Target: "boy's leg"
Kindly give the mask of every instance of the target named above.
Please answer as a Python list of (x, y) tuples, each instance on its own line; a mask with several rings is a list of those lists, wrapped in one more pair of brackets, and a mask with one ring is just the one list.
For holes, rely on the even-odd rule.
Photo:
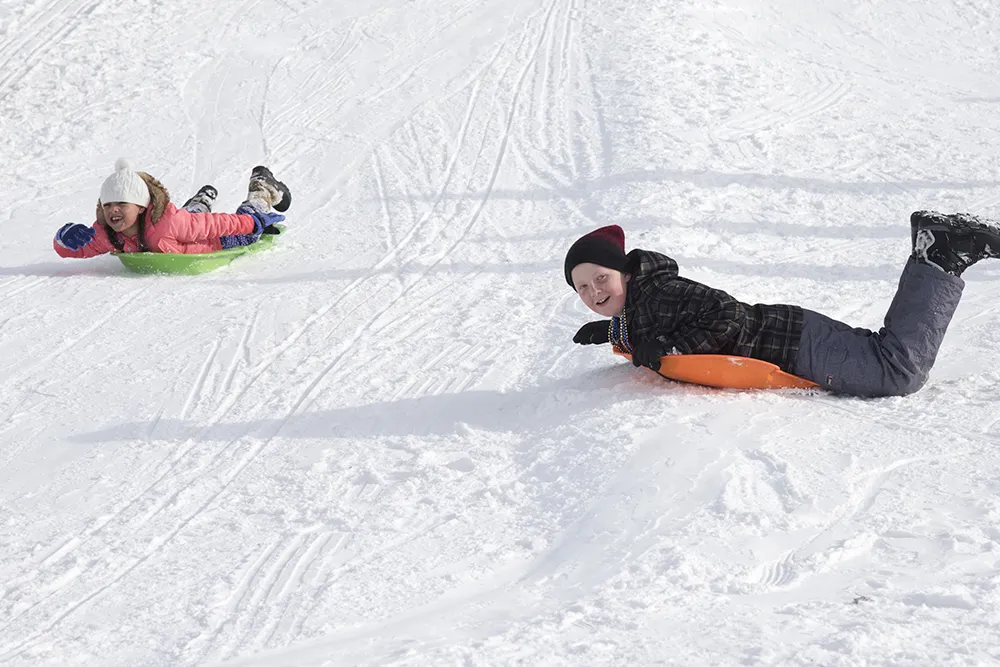
[(964, 286), (961, 274), (983, 258), (1000, 258), (1000, 223), (970, 214), (946, 214), (930, 211), (916, 211), (911, 216), (911, 256), (901, 276), (896, 295), (885, 318), (885, 326), (877, 333), (848, 326), (812, 311), (805, 311), (802, 337), (796, 363), (796, 373), (832, 390), (863, 396), (903, 395), (914, 392), (925, 383), (949, 324), (960, 300)]
[(802, 336), (795, 369), (796, 374), (816, 382), (826, 389), (859, 396), (905, 395), (916, 391), (925, 383), (949, 324), (961, 298), (964, 280), (910, 257), (901, 276), (895, 297), (886, 314), (884, 327), (877, 332), (854, 328), (813, 311), (805, 310)]
[(196, 194), (186, 201), (182, 208), (193, 213), (206, 213), (211, 212), (212, 206), (218, 195), (217, 189), (210, 185), (206, 185), (201, 187)]

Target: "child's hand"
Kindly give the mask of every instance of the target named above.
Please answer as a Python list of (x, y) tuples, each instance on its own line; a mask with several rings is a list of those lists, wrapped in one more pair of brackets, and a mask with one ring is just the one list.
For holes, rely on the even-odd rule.
[(574, 343), (585, 345), (590, 344), (605, 344), (609, 342), (609, 334), (610, 320), (600, 320), (602, 321), (591, 322), (580, 328), (573, 339)]
[(644, 366), (654, 371), (659, 371), (661, 364), (661, 356), (663, 356), (663, 345), (658, 341), (655, 340), (651, 341), (643, 341), (633, 346), (632, 355), (632, 362), (635, 367)]
[(96, 229), (82, 224), (67, 223), (57, 231), (55, 239), (59, 243), (64, 247), (72, 251), (77, 251), (92, 241), (96, 234)]
[(259, 212), (251, 206), (244, 204), (237, 209), (237, 214), (241, 214), (250, 216), (254, 218), (255, 228), (253, 234), (259, 237), (267, 228), (277, 224), (285, 220), (285, 216), (271, 212)]

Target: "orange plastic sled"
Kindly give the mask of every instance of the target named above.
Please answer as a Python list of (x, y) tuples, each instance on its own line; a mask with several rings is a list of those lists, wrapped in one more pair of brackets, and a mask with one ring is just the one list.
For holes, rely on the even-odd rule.
[[(671, 355), (662, 357), (659, 374), (672, 380), (720, 388), (751, 389), (812, 388), (819, 387), (816, 383), (783, 371), (776, 365), (765, 361), (737, 356), (697, 354), (693, 355)], [(631, 359), (631, 355), (617, 352), (614, 353)]]

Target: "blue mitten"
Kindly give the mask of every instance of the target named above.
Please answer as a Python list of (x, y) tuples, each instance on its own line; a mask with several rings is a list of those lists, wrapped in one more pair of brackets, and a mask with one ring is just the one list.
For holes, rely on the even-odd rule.
[(74, 223), (68, 223), (59, 229), (56, 234), (55, 239), (62, 246), (72, 251), (76, 251), (82, 248), (92, 241), (96, 234), (96, 229), (82, 224)]
[(277, 224), (285, 220), (285, 216), (271, 212), (260, 212), (252, 206), (248, 204), (243, 204), (236, 210), (237, 214), (249, 215), (254, 218), (255, 226), (253, 235), (258, 237), (269, 227)]

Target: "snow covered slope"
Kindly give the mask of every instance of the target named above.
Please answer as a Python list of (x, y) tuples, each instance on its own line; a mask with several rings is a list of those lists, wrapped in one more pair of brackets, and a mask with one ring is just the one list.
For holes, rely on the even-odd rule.
[[(794, 302), (865, 327), (878, 327), (909, 249), (908, 212), (919, 207), (1000, 215), (1000, 87), (997, 81), (999, 5), (991, 0), (669, 0), (473, 0), (129, 2), (125, 0), (0, 0), (0, 665), (967, 665), (1000, 663), (1000, 263), (970, 269), (966, 294), (928, 386), (913, 397), (868, 401), (817, 394), (737, 393), (670, 384), (570, 339), (589, 315), (562, 280), (561, 257), (575, 237), (601, 224), (622, 224), (629, 243), (677, 257), (684, 273), (749, 301)], [(90, 223), (100, 184), (123, 154), (165, 182), (179, 203), (205, 182), (220, 188), (219, 210), (235, 208), (254, 164), (268, 164), (295, 192), (287, 232), (272, 250), (196, 278), (126, 275), (116, 259), (58, 260), (51, 237), (65, 221)]]

